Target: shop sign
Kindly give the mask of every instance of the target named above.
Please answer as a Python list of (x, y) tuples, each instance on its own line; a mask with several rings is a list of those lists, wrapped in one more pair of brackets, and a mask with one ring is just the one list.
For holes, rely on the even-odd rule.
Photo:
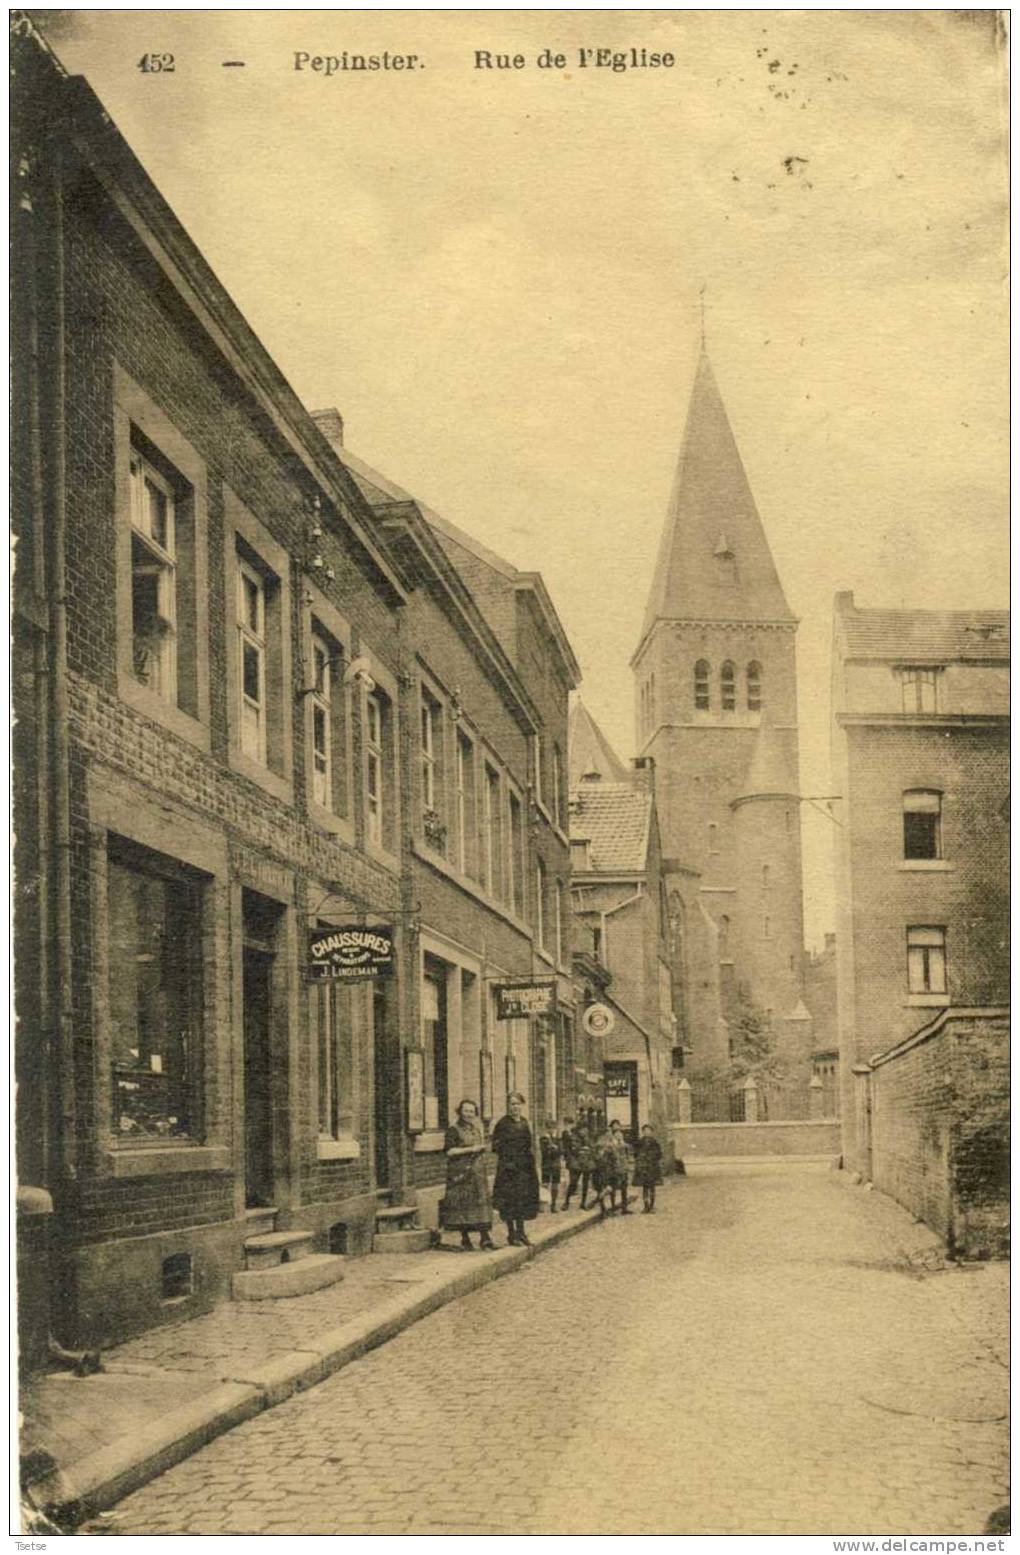
[(533, 983), (508, 983), (495, 985), (497, 1019), (502, 1020), (537, 1017), (551, 1014), (555, 1011), (556, 989), (555, 981)]
[(424, 1090), (425, 1078), (425, 1056), (422, 1049), (410, 1049), (405, 1051), (406, 1101), (407, 1129), (411, 1133), (422, 1133), (426, 1126), (426, 1106)]
[(616, 1022), (614, 1012), (605, 1003), (593, 1003), (586, 1008), (582, 1017), (582, 1027), (587, 1034), (593, 1036), (607, 1036), (614, 1030)]
[(605, 1072), (605, 1084), (607, 1097), (614, 1098), (630, 1097), (632, 1089), (632, 1079), (630, 1071), (626, 1070), (610, 1071)]
[(309, 944), (308, 975), (312, 981), (359, 981), (389, 976), (393, 973), (394, 955), (393, 932), (392, 926), (372, 926), (349, 924), (314, 930), (310, 936)]

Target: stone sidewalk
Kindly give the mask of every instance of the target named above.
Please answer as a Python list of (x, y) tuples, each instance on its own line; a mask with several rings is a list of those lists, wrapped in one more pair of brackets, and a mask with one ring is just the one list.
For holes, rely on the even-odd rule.
[(59, 1372), (31, 1379), (21, 1390), (21, 1458), (55, 1466), (31, 1472), (26, 1505), (43, 1510), (56, 1533), (111, 1505), (225, 1431), (317, 1383), (436, 1309), (514, 1270), (598, 1220), (598, 1213), (572, 1210), (544, 1216), (528, 1226), (533, 1247), (464, 1252), (453, 1242), (427, 1253), (372, 1255), (349, 1260), (342, 1283), (301, 1297), (270, 1301), (225, 1302), (206, 1315), (154, 1330), (102, 1353), (103, 1371), (87, 1378)]

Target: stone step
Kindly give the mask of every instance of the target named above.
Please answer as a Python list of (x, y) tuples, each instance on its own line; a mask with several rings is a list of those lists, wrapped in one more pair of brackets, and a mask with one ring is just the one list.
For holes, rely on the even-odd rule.
[(378, 1207), (375, 1213), (376, 1225), (388, 1230), (392, 1226), (402, 1226), (404, 1222), (414, 1223), (417, 1219), (418, 1211), (417, 1206), (408, 1205)]
[(373, 1238), (373, 1253), (417, 1253), (429, 1250), (433, 1244), (432, 1232), (427, 1229), (414, 1229), (390, 1230), (376, 1233)]
[(245, 1211), (245, 1219), (248, 1235), (263, 1234), (275, 1230), (278, 1211), (276, 1207), (248, 1207)]
[(247, 1237), (244, 1243), (245, 1261), (248, 1269), (260, 1269), (305, 1260), (312, 1252), (312, 1232), (298, 1229), (287, 1231), (274, 1231)]
[(296, 1261), (267, 1267), (235, 1272), (231, 1280), (234, 1300), (259, 1300), (300, 1296), (341, 1281), (344, 1277), (344, 1260), (342, 1256), (326, 1254), (311, 1254)]

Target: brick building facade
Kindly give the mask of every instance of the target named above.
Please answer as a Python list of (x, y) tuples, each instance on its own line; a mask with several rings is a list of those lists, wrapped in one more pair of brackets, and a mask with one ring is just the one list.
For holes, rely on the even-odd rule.
[[(880, 1160), (884, 1177), (905, 1184), (911, 1173), (888, 1163), (911, 1155), (906, 1136), (919, 1128), (927, 1106), (916, 1100), (922, 1067), (973, 1042), (959, 1033), (977, 1031), (969, 1011), (1000, 1011), (1008, 1004), (1008, 614), (1000, 611), (937, 612), (859, 609), (849, 593), (836, 598), (833, 656), (833, 774), (835, 791), (842, 795), (837, 811), (837, 996), (845, 1161), (852, 1169), (869, 1173)], [(955, 1094), (962, 1127), (980, 1062), (956, 1067), (941, 1098), (930, 1097), (930, 1125)], [(998, 1017), (980, 1028), (979, 1043), (991, 1054), (1004, 1038), (1005, 1022)], [(915, 1099), (901, 1106), (895, 1099), (899, 1085), (912, 1090)], [(916, 1196), (929, 1214), (926, 1191)]]
[[(578, 670), (537, 575), (516, 575), (491, 588), (514, 650), (475, 605), (471, 585), (413, 502), (374, 503), (288, 385), (81, 78), (70, 78), (27, 27), (15, 42), (15, 118), (21, 142), (15, 237), (15, 761), (18, 1152), (21, 1183), (46, 1189), (54, 1205), (51, 1326), (62, 1343), (98, 1345), (205, 1308), (227, 1293), (254, 1215), (273, 1207), (279, 1228), (306, 1228), (321, 1254), (368, 1250), (380, 1191), (409, 1193), (438, 1179), (435, 1138), (448, 1105), (479, 1090), (489, 979), (548, 967), (569, 1013), (572, 985), (554, 934), (567, 876), (565, 751), (567, 690)], [(351, 927), (392, 941), (392, 974), (372, 981), (310, 981), (310, 940)], [(426, 1130), (407, 1126), (407, 1051), (425, 1052)], [(518, 1083), (530, 1088), (540, 1054), (555, 1069), (557, 1049), (521, 1032)], [(431, 744), (422, 719), (430, 697), (439, 710)], [(426, 763), (440, 786), (425, 803)]]

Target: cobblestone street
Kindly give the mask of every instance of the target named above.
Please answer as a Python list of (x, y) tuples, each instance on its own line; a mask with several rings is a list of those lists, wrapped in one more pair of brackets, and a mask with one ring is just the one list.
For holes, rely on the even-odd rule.
[(1005, 1315), (1002, 1266), (940, 1267), (904, 1211), (879, 1196), (849, 1187), (822, 1165), (790, 1165), (698, 1171), (661, 1192), (659, 1213), (607, 1222), (424, 1320), (319, 1386), (239, 1427), (120, 1504), (103, 1526), (120, 1534), (589, 1533), (747, 1533), (980, 1534), (990, 1513), (1007, 1500)]

